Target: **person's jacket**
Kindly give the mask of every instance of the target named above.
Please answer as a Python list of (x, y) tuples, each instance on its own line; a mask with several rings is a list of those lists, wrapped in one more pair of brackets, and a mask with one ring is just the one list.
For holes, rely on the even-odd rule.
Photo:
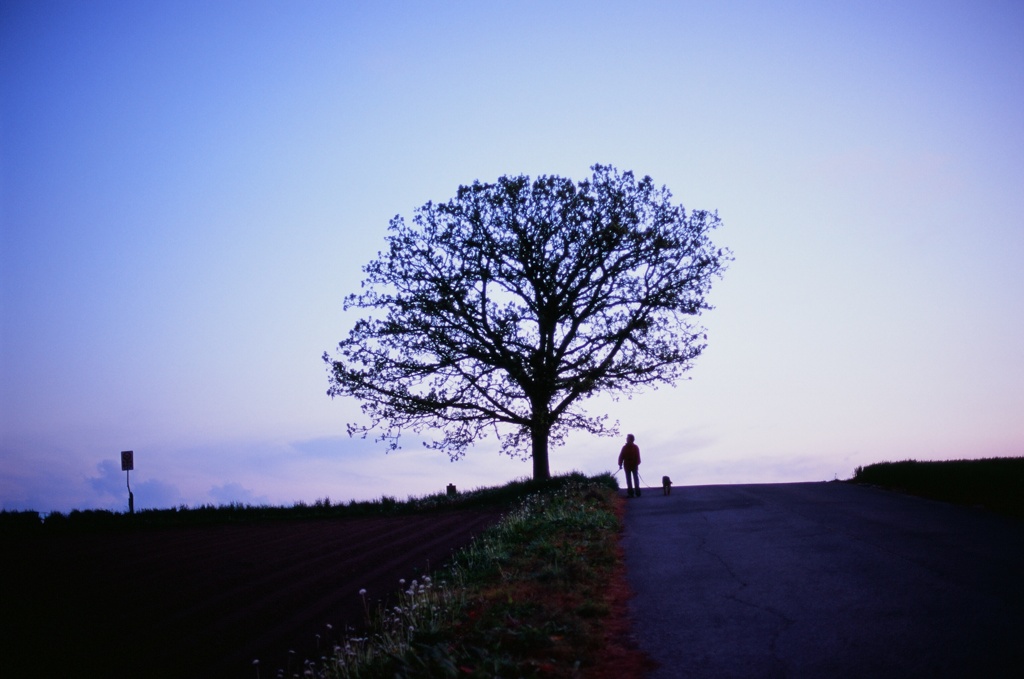
[(639, 447), (634, 443), (626, 443), (621, 450), (618, 460), (618, 464), (628, 469), (636, 469), (639, 465), (641, 461)]

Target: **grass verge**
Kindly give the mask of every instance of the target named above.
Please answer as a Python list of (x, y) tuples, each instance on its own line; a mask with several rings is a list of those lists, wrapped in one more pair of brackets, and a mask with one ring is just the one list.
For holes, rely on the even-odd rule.
[(983, 507), (1002, 514), (1024, 519), (1024, 457), (929, 462), (911, 460), (878, 463), (856, 468), (852, 482), (875, 485), (902, 492), (952, 503)]
[(295, 676), (341, 679), (436, 677), (585, 677), (609, 650), (608, 620), (616, 607), (614, 579), (622, 574), (618, 538), (621, 525), (615, 479), (607, 474), (592, 478), (574, 474), (552, 480), (550, 484), (516, 501), (506, 517), (457, 554), (445, 569), (421, 580), (403, 584), (396, 601), (367, 613), (367, 629), (358, 636), (343, 637), (319, 663), (307, 663)]

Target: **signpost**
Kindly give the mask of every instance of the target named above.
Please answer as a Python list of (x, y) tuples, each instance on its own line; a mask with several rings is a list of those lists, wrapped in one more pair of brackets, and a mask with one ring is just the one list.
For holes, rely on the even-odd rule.
[(129, 494), (129, 510), (130, 514), (134, 514), (134, 503), (133, 494), (130, 487), (130, 471), (134, 469), (133, 458), (133, 451), (121, 451), (121, 469), (126, 472), (126, 481)]

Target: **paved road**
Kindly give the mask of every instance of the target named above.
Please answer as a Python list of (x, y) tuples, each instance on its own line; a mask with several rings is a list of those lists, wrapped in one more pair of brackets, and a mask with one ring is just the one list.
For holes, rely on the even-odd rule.
[(646, 490), (641, 498), (627, 500), (624, 540), (628, 577), (635, 593), (629, 608), (639, 644), (660, 666), (649, 679), (756, 677), (901, 677), (1024, 677), (1024, 523), (974, 510), (844, 483), (676, 487), (668, 498), (659, 489)]

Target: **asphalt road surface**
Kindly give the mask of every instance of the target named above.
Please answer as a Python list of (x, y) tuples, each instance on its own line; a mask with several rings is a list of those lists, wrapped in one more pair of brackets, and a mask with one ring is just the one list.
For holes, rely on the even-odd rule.
[(1024, 523), (985, 512), (871, 488), (835, 483), (676, 487), (667, 498), (659, 488), (645, 490), (641, 498), (627, 500), (624, 539), (628, 578), (635, 593), (629, 608), (637, 643), (659, 666), (649, 679), (756, 677), (863, 677), (867, 678), (950, 677), (1024, 677)]

